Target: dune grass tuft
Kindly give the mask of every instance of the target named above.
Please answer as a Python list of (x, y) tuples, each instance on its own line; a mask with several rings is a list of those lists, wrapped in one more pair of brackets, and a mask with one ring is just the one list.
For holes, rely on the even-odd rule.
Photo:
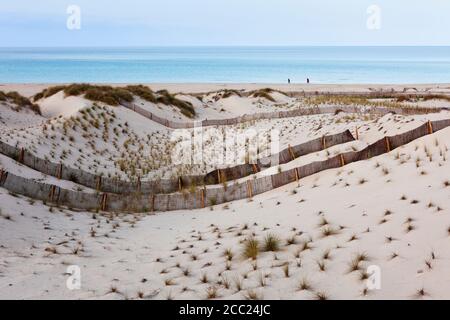
[(248, 259), (253, 259), (254, 261), (257, 257), (259, 252), (259, 242), (256, 238), (252, 237), (249, 238), (244, 241), (244, 243), (243, 256)]
[(280, 250), (280, 243), (281, 241), (276, 235), (272, 234), (268, 234), (264, 239), (264, 250), (266, 251), (275, 252)]

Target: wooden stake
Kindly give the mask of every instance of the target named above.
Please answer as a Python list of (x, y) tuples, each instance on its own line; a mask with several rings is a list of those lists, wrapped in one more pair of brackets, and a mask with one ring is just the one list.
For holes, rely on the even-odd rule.
[(218, 178), (218, 182), (220, 185), (221, 181), (221, 173), (220, 169), (217, 170)]
[(428, 121), (428, 130), (429, 134), (433, 134), (433, 129), (431, 121)]
[(155, 195), (152, 194), (150, 197), (151, 205), (151, 211), (154, 212), (155, 210), (154, 206), (155, 200)]
[(178, 180), (179, 188), (180, 193), (182, 190), (182, 180), (180, 176)]
[(390, 141), (389, 143), (389, 138), (387, 137), (385, 137), (385, 141), (386, 147), (387, 152), (390, 152), (391, 150)]
[(288, 145), (288, 149), (291, 157), (291, 160), (295, 160), (295, 156), (291, 147), (291, 145)]
[(252, 188), (251, 181), (249, 180), (247, 180), (247, 189), (248, 197), (251, 198), (252, 198)]
[(6, 181), (8, 174), (8, 172), (7, 172), (2, 169), (0, 173), (0, 184), (2, 184)]
[(104, 193), (102, 196), (101, 205), (101, 209), (102, 211), (106, 211), (107, 203), (107, 193)]
[(340, 158), (341, 166), (345, 166), (345, 160), (343, 155), (341, 153)]
[(323, 136), (322, 139), (322, 148), (325, 149), (326, 149), (326, 145), (325, 136)]
[(254, 174), (258, 173), (259, 171), (256, 165), (257, 164), (252, 164)]
[(24, 162), (24, 148), (21, 148), (19, 155), (19, 162), (22, 163)]
[(205, 189), (202, 189), (201, 192), (201, 200), (202, 208), (205, 208)]
[(55, 190), (55, 186), (53, 185), (50, 187), (49, 200), (50, 201), (52, 202), (54, 197)]
[(57, 173), (56, 177), (59, 179), (63, 178), (62, 177), (62, 163), (60, 163), (57, 169)]
[(359, 140), (359, 131), (357, 126), (355, 131), (356, 133), (356, 140)]
[(299, 177), (298, 168), (295, 168), (295, 177), (297, 184), (299, 181)]
[(97, 177), (96, 190), (99, 191), (100, 191), (101, 188), (101, 184), (102, 180), (101, 176), (99, 176)]

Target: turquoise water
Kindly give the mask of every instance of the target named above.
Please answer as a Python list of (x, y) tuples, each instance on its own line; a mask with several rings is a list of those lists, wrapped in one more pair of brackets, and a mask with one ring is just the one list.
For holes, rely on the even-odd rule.
[(450, 47), (171, 47), (157, 48), (0, 48), (0, 83), (108, 82), (106, 83), (129, 82), (151, 83), (156, 82), (194, 82), (285, 83), (289, 77), (294, 83), (303, 83), (307, 77), (314, 83), (423, 83), (450, 82)]

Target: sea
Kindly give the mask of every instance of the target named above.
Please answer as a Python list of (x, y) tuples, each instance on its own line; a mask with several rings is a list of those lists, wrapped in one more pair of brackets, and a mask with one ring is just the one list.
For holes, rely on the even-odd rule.
[(313, 83), (321, 84), (410, 83), (450, 83), (450, 47), (366, 47), (360, 46), (342, 47), (217, 47), (117, 47), (99, 48), (95, 47), (35, 48), (0, 48), (0, 83), (60, 83), (83, 82), (110, 83), (278, 83), (304, 83), (309, 79)]

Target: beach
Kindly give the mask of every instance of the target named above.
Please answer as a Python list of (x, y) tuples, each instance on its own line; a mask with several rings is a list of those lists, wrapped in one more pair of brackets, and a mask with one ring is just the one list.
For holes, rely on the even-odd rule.
[[(450, 299), (449, 282), (450, 253), (447, 248), (450, 235), (450, 84), (373, 84), (169, 83), (59, 84), (5, 84), (0, 87), (0, 170), (0, 299), (339, 299)], [(175, 164), (187, 150), (201, 150), (201, 160)], [(218, 163), (218, 156), (231, 149), (233, 157)], [(179, 149), (183, 136), (191, 138), (187, 149)], [(262, 160), (275, 154), (278, 162), (266, 165)], [(226, 135), (230, 133), (245, 135), (229, 142)], [(256, 131), (256, 138), (247, 134)]]

